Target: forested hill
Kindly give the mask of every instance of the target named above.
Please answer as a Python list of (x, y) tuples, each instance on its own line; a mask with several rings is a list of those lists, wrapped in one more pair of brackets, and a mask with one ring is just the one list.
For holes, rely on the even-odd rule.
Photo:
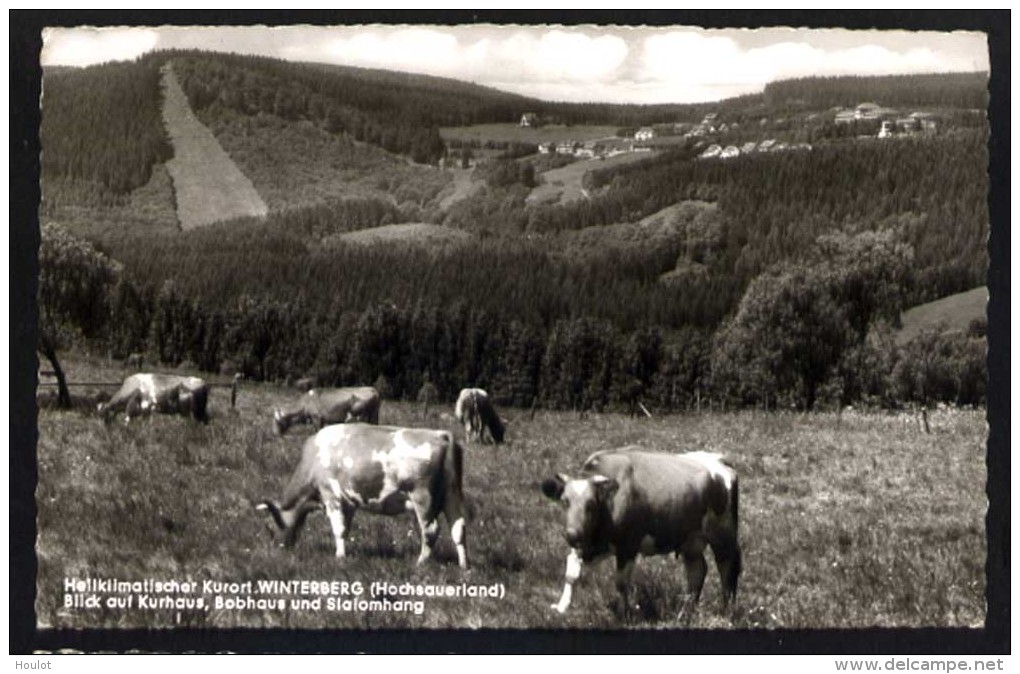
[(778, 81), (766, 85), (763, 96), (764, 105), (779, 107), (794, 104), (810, 109), (823, 109), (833, 107), (853, 107), (865, 100), (890, 107), (906, 107), (910, 106), (936, 108), (985, 109), (988, 104), (988, 76), (985, 72), (932, 74), (927, 75), (816, 77)]
[[(213, 370), (231, 365), (260, 380), (312, 375), (325, 385), (382, 382), (398, 397), (414, 397), (427, 377), (448, 398), (468, 382), (498, 391), (514, 404), (585, 408), (624, 404), (638, 396), (666, 410), (698, 405), (703, 395), (728, 404), (791, 404), (811, 408), (819, 401), (891, 405), (936, 399), (970, 403), (983, 401), (984, 344), (980, 328), (948, 337), (933, 329), (903, 347), (890, 337), (902, 309), (986, 283), (988, 226), (987, 121), (982, 115), (983, 75), (809, 80), (774, 84), (767, 93), (703, 106), (626, 106), (547, 103), (437, 78), (201, 52), (162, 52), (133, 61), (45, 74), (42, 133), (44, 273), (55, 297), (90, 275), (71, 264), (82, 251), (109, 256), (94, 297), (96, 322), (69, 331), (121, 357), (140, 350), (161, 366), (191, 363), (192, 369)], [(165, 64), (178, 80), (191, 108), (267, 202), (267, 218), (213, 224), (205, 231), (178, 231), (166, 164), (173, 153), (163, 126), (160, 72)], [(454, 157), (437, 126), (485, 121), (517, 136), (524, 111), (604, 125), (601, 135), (646, 118), (664, 126), (663, 145), (628, 150), (621, 163), (539, 153), (533, 144), (505, 140), (460, 156), (459, 168), (423, 165)], [(931, 114), (935, 127), (881, 137), (878, 119), (840, 125), (831, 107), (868, 101)], [(455, 234), (456, 245), (351, 245), (346, 233), (398, 223), (425, 224)], [(578, 201), (557, 204), (527, 201), (542, 172), (563, 162), (582, 168)], [(703, 120), (709, 111), (719, 115), (713, 135), (669, 136), (679, 118)], [(711, 143), (740, 145), (739, 157), (713, 160), (702, 151)], [(447, 202), (457, 177), (471, 182), (463, 199)], [(63, 310), (73, 318), (84, 304), (71, 295)], [(551, 124), (543, 132), (571, 134), (576, 128)]]

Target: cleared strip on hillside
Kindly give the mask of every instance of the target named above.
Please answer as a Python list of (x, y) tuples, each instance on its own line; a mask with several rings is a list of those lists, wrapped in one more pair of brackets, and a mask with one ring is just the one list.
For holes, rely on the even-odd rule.
[(920, 333), (923, 329), (944, 323), (948, 330), (967, 330), (972, 320), (987, 318), (988, 289), (985, 285), (965, 292), (948, 296), (935, 301), (913, 307), (902, 313), (902, 328), (896, 337), (898, 343), (903, 344), (908, 342)]
[(247, 217), (264, 217), (268, 211), (267, 206), (249, 179), (241, 172), (210, 131), (194, 115), (169, 63), (163, 70), (164, 105), (163, 118), (174, 149), (174, 158), (166, 164), (173, 179), (177, 206), (177, 213), (182, 229), (186, 230), (224, 220)]

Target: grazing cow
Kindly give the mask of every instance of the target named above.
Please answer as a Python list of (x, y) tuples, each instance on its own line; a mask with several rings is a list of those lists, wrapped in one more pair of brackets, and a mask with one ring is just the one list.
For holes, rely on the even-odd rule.
[(679, 455), (646, 452), (637, 447), (595, 453), (583, 464), (583, 477), (571, 478), (561, 474), (545, 480), (542, 485), (543, 492), (564, 507), (566, 516), (565, 537), (571, 549), (567, 559), (564, 588), (560, 600), (552, 607), (562, 613), (570, 606), (574, 584), (580, 576), (584, 564), (599, 560), (614, 552), (616, 560), (616, 583), (625, 611), (629, 609), (627, 593), (636, 555), (674, 554), (683, 557), (687, 577), (688, 603), (695, 604), (699, 598), (707, 571), (704, 548), (711, 546), (722, 583), (724, 606), (735, 598), (741, 566), (741, 553), (737, 538), (738, 518), (738, 484), (736, 472), (718, 455), (698, 451)]
[(455, 416), (458, 422), (464, 426), (467, 437), (483, 443), (486, 428), (495, 444), (502, 444), (505, 433), (505, 426), (497, 413), (486, 392), (479, 388), (466, 388), (461, 390), (455, 406)]
[(305, 518), (320, 503), (324, 505), (334, 534), (337, 558), (345, 557), (345, 539), (356, 510), (362, 508), (373, 513), (394, 516), (411, 509), (416, 513), (423, 541), (418, 564), (430, 558), (438, 533), (438, 515), (444, 513), (450, 526), (460, 567), (467, 568), (462, 480), (463, 448), (448, 431), (402, 428), (361, 424), (330, 425), (305, 441), (301, 461), (285, 489), (282, 503), (263, 501), (256, 508), (269, 512), (283, 535), (282, 544), (286, 547), (294, 546)]
[(274, 412), (274, 432), (279, 435), (285, 434), (291, 426), (298, 423), (309, 423), (320, 429), (329, 424), (359, 421), (378, 425), (380, 404), (380, 395), (374, 387), (352, 387), (354, 388), (313, 389), (304, 394), (293, 404), (277, 408)]
[(97, 408), (108, 423), (122, 407), (125, 412), (125, 423), (130, 422), (131, 417), (141, 413), (190, 414), (194, 419), (204, 423), (208, 421), (207, 409), (209, 386), (203, 379), (195, 377), (162, 374), (138, 373), (126, 378), (118, 391), (107, 404), (100, 403)]

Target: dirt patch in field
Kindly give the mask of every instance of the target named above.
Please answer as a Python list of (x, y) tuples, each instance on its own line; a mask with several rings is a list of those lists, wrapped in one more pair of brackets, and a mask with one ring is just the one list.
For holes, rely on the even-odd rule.
[(267, 206), (248, 178), (241, 172), (210, 131), (195, 117), (170, 65), (163, 69), (164, 104), (163, 113), (165, 125), (174, 148), (174, 158), (167, 163), (167, 168), (173, 180), (176, 198), (178, 221), (185, 230), (219, 221), (244, 217), (262, 217), (268, 213)]

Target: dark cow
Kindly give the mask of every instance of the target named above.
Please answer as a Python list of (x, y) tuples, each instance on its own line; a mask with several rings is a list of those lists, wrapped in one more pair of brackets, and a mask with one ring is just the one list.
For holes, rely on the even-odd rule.
[(738, 541), (738, 484), (736, 472), (718, 455), (698, 451), (679, 455), (646, 452), (637, 447), (595, 453), (583, 464), (583, 477), (571, 478), (561, 474), (545, 480), (542, 485), (543, 492), (564, 507), (566, 516), (565, 537), (571, 549), (567, 559), (564, 589), (559, 602), (552, 607), (562, 613), (570, 606), (574, 582), (580, 577), (583, 565), (616, 554), (616, 583), (625, 611), (629, 608), (627, 593), (636, 555), (674, 554), (683, 557), (687, 579), (689, 604), (698, 602), (707, 571), (704, 549), (706, 545), (712, 548), (722, 583), (724, 606), (735, 598), (741, 566), (741, 553)]
[(345, 539), (356, 510), (362, 508), (375, 514), (398, 515), (408, 510), (415, 511), (421, 531), (422, 546), (418, 564), (430, 558), (438, 533), (438, 515), (444, 513), (449, 523), (460, 567), (467, 568), (462, 480), (463, 447), (446, 431), (378, 426), (360, 424), (330, 425), (305, 441), (301, 460), (285, 489), (282, 503), (263, 501), (256, 508), (269, 512), (283, 535), (282, 543), (286, 548), (294, 545), (307, 514), (323, 503), (332, 526), (338, 559), (345, 556)]
[(377, 425), (379, 420), (380, 398), (378, 391), (372, 387), (350, 387), (352, 388), (312, 389), (300, 397), (295, 403), (278, 408), (274, 412), (274, 432), (279, 435), (285, 434), (292, 425), (300, 423), (308, 423), (320, 429), (329, 424), (344, 423), (356, 420)]
[(210, 386), (201, 378), (176, 375), (140, 373), (127, 377), (118, 391), (108, 403), (100, 403), (97, 409), (107, 422), (111, 421), (120, 409), (124, 410), (126, 424), (134, 416), (144, 413), (182, 414), (192, 416), (196, 421), (208, 422), (207, 407)]
[(485, 430), (487, 429), (494, 443), (499, 445), (504, 441), (505, 427), (489, 398), (485, 390), (478, 388), (465, 388), (460, 392), (455, 407), (455, 416), (458, 422), (463, 425), (468, 439), (484, 442)]

